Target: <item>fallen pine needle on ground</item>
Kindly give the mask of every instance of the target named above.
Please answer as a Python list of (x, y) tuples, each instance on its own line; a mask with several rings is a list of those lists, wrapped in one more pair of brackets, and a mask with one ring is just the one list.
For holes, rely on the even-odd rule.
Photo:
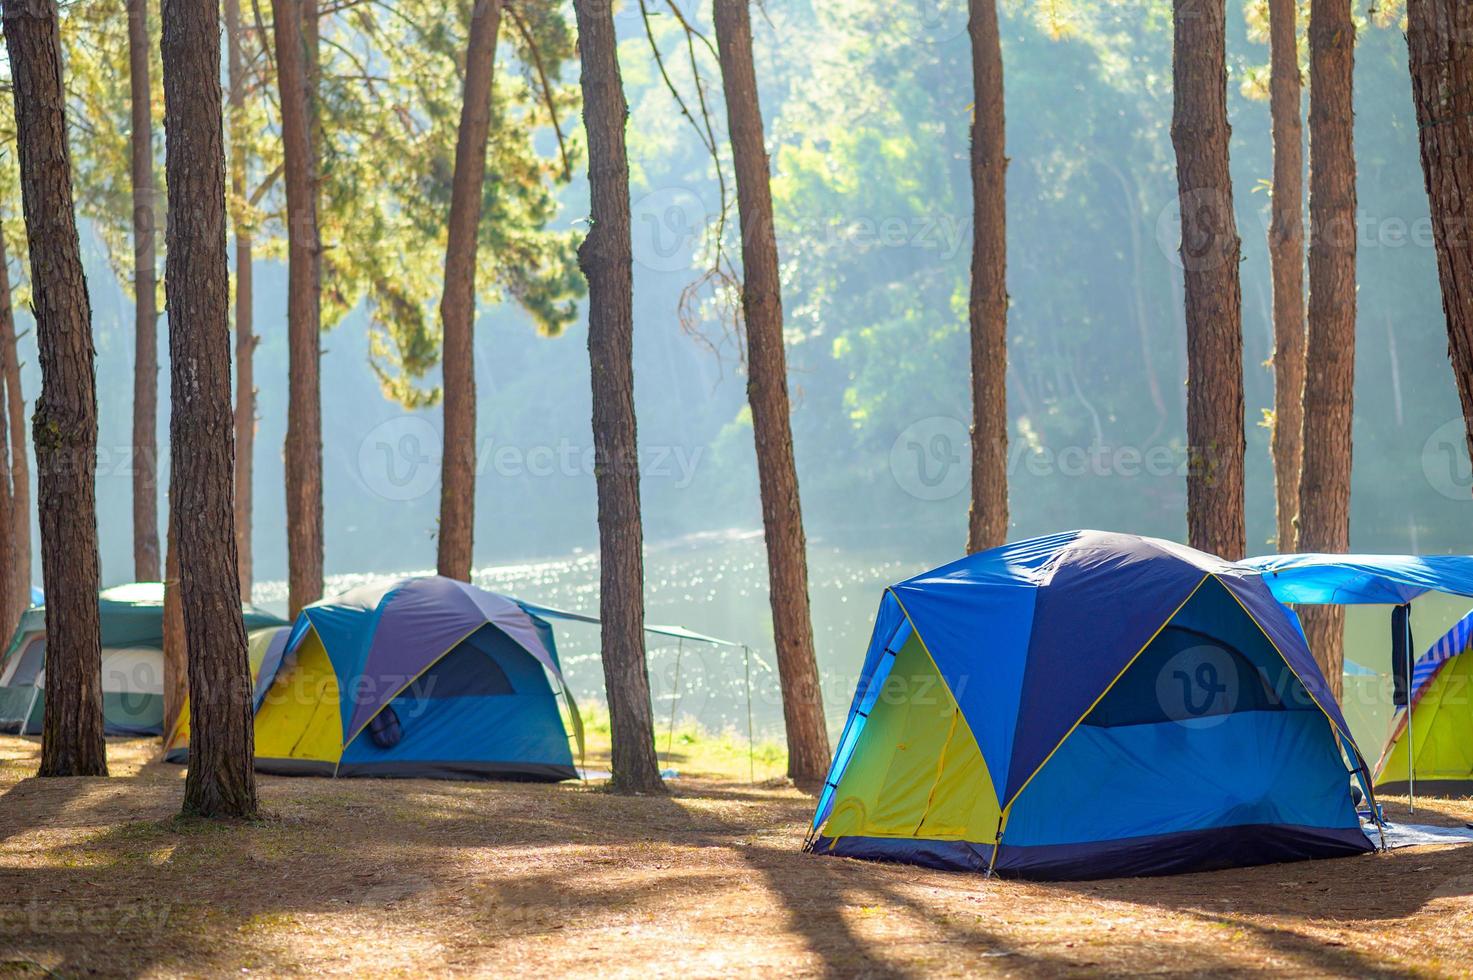
[[(109, 779), (37, 779), (37, 740), (0, 737), (0, 975), (359, 974), (471, 973), (622, 976), (1004, 974), (1025, 976), (1111, 973), (1210, 974), (1250, 971), (1319, 975), (1454, 975), (1473, 971), (1473, 847), (1418, 847), (1385, 854), (1163, 878), (1041, 885), (800, 854), (814, 800), (778, 779), (748, 784), (745, 754), (718, 752), (715, 765), (701, 759), (699, 738), (678, 739), (669, 764), (683, 771), (666, 798), (609, 795), (599, 785), (261, 777), (262, 820), (232, 825), (177, 819), (184, 770), (155, 760), (156, 740), (111, 741)], [(1473, 819), (1473, 801), (1417, 801), (1418, 822), (1452, 824)], [(607, 767), (606, 742), (587, 759), (590, 768)], [(1404, 818), (1406, 800), (1391, 800), (1387, 816)]]

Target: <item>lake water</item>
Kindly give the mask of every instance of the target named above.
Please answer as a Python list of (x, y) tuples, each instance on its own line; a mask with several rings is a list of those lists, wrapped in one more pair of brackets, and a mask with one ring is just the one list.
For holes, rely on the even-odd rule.
[[(753, 726), (758, 737), (782, 735), (781, 703), (773, 653), (765, 548), (760, 532), (730, 531), (646, 546), (646, 623), (678, 626), (750, 647)], [(865, 554), (811, 543), (809, 550), (810, 592), (815, 635), (829, 726), (836, 736), (853, 695), (883, 588), (955, 556), (905, 558), (885, 553)], [(746, 732), (746, 657), (743, 649), (650, 635), (648, 657), (658, 730), (668, 727), (679, 667), (678, 715), (696, 720), (709, 729)], [(598, 615), (598, 565), (595, 553), (580, 553), (563, 557), (481, 568), (472, 572), (475, 585), (537, 604), (594, 616)], [(581, 704), (602, 702), (604, 688), (597, 626), (556, 620), (553, 624), (568, 685)], [(433, 573), (432, 568), (386, 574), (329, 576), (325, 591), (329, 596), (372, 580)], [(286, 582), (257, 582), (252, 599), (262, 607), (284, 615), (286, 604)]]
[[(774, 667), (765, 550), (760, 531), (726, 531), (646, 547), (647, 623), (679, 626), (750, 647), (753, 728), (759, 738), (782, 735), (781, 698)], [(837, 736), (852, 697), (883, 587), (958, 556), (899, 553), (902, 549), (869, 552), (812, 543), (809, 550), (812, 614), (829, 728)], [(744, 649), (649, 636), (648, 655), (657, 731), (665, 732), (673, 705), (678, 716), (691, 718), (713, 730), (747, 731), (746, 662)], [(1390, 607), (1349, 607), (1346, 622), (1346, 659), (1374, 672), (1374, 676), (1347, 676), (1343, 708), (1354, 734), (1372, 765), (1379, 754), (1391, 721)], [(589, 615), (598, 614), (598, 568), (595, 554), (579, 553), (563, 557), (481, 568), (472, 574), (476, 585), (538, 604)], [(569, 687), (581, 703), (602, 702), (603, 680), (597, 626), (559, 620), (553, 623)], [(1469, 599), (1430, 594), (1414, 602), (1413, 623), (1417, 653), (1424, 651), (1473, 605)], [(285, 582), (258, 583), (253, 598), (266, 609), (285, 612)], [(330, 575), (326, 594), (334, 594), (368, 581), (397, 575)], [(417, 569), (400, 575), (428, 574), (433, 570)]]

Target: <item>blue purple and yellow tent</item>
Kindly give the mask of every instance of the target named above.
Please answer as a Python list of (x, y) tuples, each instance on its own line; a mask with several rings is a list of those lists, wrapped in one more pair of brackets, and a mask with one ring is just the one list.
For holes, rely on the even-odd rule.
[[(551, 626), (513, 599), (448, 578), (425, 576), (366, 585), (304, 607), (291, 629), (252, 636), (251, 652), (255, 674), (255, 768), (276, 774), (561, 780), (578, 777), (567, 727), (557, 702), (560, 693), (568, 703), (567, 724), (581, 745), (581, 718), (564, 685)], [(187, 762), (188, 721), (184, 718), (165, 749), (169, 761)]]
[(1289, 609), (1277, 602), (1257, 572), (1168, 541), (1094, 531), (1077, 531), (1019, 542), (983, 552), (892, 586), (884, 593), (856, 693), (805, 847), (812, 852), (1047, 879), (1072, 879), (1168, 873), (1371, 851), (1351, 794), (1352, 773), (1370, 795), (1364, 762)]

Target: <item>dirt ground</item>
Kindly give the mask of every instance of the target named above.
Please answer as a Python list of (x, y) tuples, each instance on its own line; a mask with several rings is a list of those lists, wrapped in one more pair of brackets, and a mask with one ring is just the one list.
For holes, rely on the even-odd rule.
[[(111, 779), (36, 780), (36, 741), (0, 736), (0, 974), (106, 975), (372, 973), (520, 973), (616, 976), (1007, 974), (1024, 976), (1110, 973), (1207, 974), (1265, 971), (1303, 975), (1466, 974), (1473, 968), (1473, 847), (1422, 847), (1378, 855), (1186, 876), (1073, 884), (1028, 884), (800, 854), (812, 799), (778, 782), (750, 787), (734, 775), (701, 775), (700, 759), (678, 759), (686, 772), (666, 798), (619, 798), (594, 786), (262, 778), (263, 820), (226, 826), (175, 819), (183, 787), (180, 768), (152, 761), (154, 742), (126, 741), (110, 745)], [(1473, 802), (1418, 805), (1418, 820), (1446, 823), (1473, 819)]]

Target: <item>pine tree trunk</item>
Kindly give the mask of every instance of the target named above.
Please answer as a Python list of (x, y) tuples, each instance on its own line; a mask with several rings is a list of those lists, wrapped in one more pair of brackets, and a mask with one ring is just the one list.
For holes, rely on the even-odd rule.
[(643, 562), (635, 411), (633, 397), (633, 307), (629, 172), (625, 144), (627, 106), (622, 88), (612, 7), (603, 0), (575, 0), (591, 201), (591, 228), (578, 250), (579, 265), (589, 285), (588, 340), (592, 381), (592, 417), (600, 547), (600, 594), (602, 654), (611, 721), (613, 788), (619, 792), (663, 792), (653, 741), (653, 721), (644, 643)]
[(1188, 534), (1192, 547), (1233, 560), (1243, 558), (1246, 547), (1244, 519), (1244, 408), (1239, 267), (1240, 243), (1236, 227), (1229, 163), (1230, 130), (1226, 102), (1225, 0), (1175, 0), (1173, 59), (1174, 90), (1172, 140), (1176, 153), (1181, 219), (1188, 363), (1187, 420), (1189, 452), (1188, 493)]
[[(14, 496), (11, 482), (8, 426), (0, 425), (0, 561), (10, 561), (13, 553), (10, 539), (14, 532)], [(14, 592), (21, 584), (11, 565), (0, 568), (0, 638), (0, 643), (8, 644), (19, 620)], [(3, 233), (0, 233), (0, 304), (0, 317), (10, 316), (10, 294), (7, 269), (4, 264), (4, 251)], [(0, 375), (0, 397), (3, 397), (4, 379)]]
[(134, 574), (137, 581), (158, 581), (160, 577), (158, 526), (157, 456), (158, 369), (155, 252), (156, 213), (153, 162), (151, 94), (149, 67), (148, 0), (128, 0), (128, 24), (131, 118), (131, 165), (133, 208), (135, 318), (135, 351), (132, 478)]
[[(235, 267), (236, 395), (234, 425), (236, 447), (234, 524), (242, 602), (250, 602), (253, 582), (252, 538), (254, 440), (256, 424), (256, 392), (254, 382), (253, 357), (259, 338), (253, 333), (253, 235), (249, 225), (238, 211), (235, 217)], [(246, 78), (242, 48), (242, 26), (239, 0), (224, 0), (230, 120), (230, 171), (231, 193), (237, 209), (244, 209), (246, 197), (248, 121), (244, 118)]]
[(714, 18), (738, 196), (743, 257), (742, 303), (748, 351), (748, 395), (755, 441), (769, 571), (770, 598), (788, 750), (788, 775), (797, 783), (816, 783), (823, 779), (829, 764), (829, 748), (810, 614), (806, 552), (790, 417), (778, 259), (769, 178), (769, 166), (754, 65), (748, 0), (715, 0)]
[(167, 188), (170, 200), (166, 268), (171, 370), (171, 479), (182, 608), (187, 641), (191, 734), (183, 813), (210, 817), (250, 818), (256, 815), (251, 684), (241, 606), (233, 524), (234, 451), (225, 192), (225, 161), (220, 74), (220, 20), (218, 0), (164, 0), (162, 51), (164, 71)]
[(1473, 239), (1468, 235), (1473, 223), (1473, 204), (1467, 197), (1473, 190), (1473, 6), (1459, 0), (1409, 0), (1407, 34), (1413, 95), (1421, 141), (1421, 157), (1431, 212), (1451, 361), (1465, 420), (1466, 439), (1473, 454)]
[(973, 244), (969, 306), (972, 394), (971, 493), (967, 550), (973, 553), (1005, 543), (1008, 529), (1007, 406), (1006, 168), (1003, 68), (995, 0), (970, 0), (970, 27), (974, 92), (974, 114), (971, 138), (971, 171), (973, 191)]
[[(1301, 551), (1343, 553), (1349, 548), (1356, 298), (1356, 193), (1352, 91), (1355, 35), (1350, 0), (1316, 0), (1310, 12), (1310, 201), (1309, 288), (1304, 415), (1303, 463), (1296, 548)], [(1341, 694), (1343, 662), (1342, 636), (1343, 610), (1337, 606), (1308, 609), (1302, 619), (1308, 641), (1337, 699)]]
[(5, 291), (0, 308), (0, 376), (4, 382), (5, 404), (0, 409), (5, 414), (0, 423), (8, 428), (9, 460), (12, 499), (8, 554), (11, 574), (15, 581), (12, 590), (13, 612), (16, 619), (29, 606), (32, 577), (32, 550), (30, 468), (27, 447), (27, 430), (12, 296), (10, 292), (8, 258), (0, 241), (0, 264), (4, 265)]
[(169, 517), (166, 534), (165, 567), (165, 590), (162, 617), (163, 643), (164, 705), (163, 726), (164, 738), (169, 738), (188, 698), (188, 671), (187, 644), (180, 591), (177, 538), (175, 519), (175, 482), (171, 479), (169, 495)]
[(437, 562), (439, 575), (466, 581), (470, 579), (473, 557), (476, 439), (476, 399), (474, 357), (475, 276), (486, 167), (495, 53), (502, 0), (476, 0), (472, 11), (461, 116), (458, 132), (449, 216), (442, 300), (444, 421), (441, 492)]
[[(28, 514), (19, 514), (22, 474), (16, 470), (11, 440), (16, 433), (0, 418), (0, 499), (0, 549), (5, 565), (0, 570), (0, 642), (8, 643), (29, 601), (29, 551), (27, 547), (23, 566), (16, 539), (23, 525), (29, 534)], [(14, 354), (15, 331), (13, 301), (9, 273), (8, 256), (2, 227), (0, 229), (0, 394), (8, 401), (10, 384), (19, 384), (18, 371), (13, 382), (9, 371), (4, 369), (4, 361)], [(19, 451), (22, 455), (25, 449), (22, 431)]]
[(95, 487), (97, 416), (90, 306), (74, 216), (56, 0), (5, 0), (3, 7), (5, 37), (12, 75), (23, 205), (28, 237), (42, 386), (33, 421), (39, 480), (39, 508), (47, 636), (44, 717), (40, 776), (107, 775), (102, 704), (98, 594), (99, 572)]
[(1269, 233), (1274, 329), (1275, 408), (1271, 450), (1274, 464), (1276, 499), (1276, 547), (1281, 554), (1295, 551), (1297, 534), (1295, 529), (1303, 451), (1303, 392), (1305, 365), (1305, 316), (1304, 275), (1302, 87), (1297, 44), (1297, 0), (1269, 0), (1271, 64), (1270, 90), (1274, 157), (1273, 161), (1272, 216)]
[(288, 216), (288, 321), (289, 401), (286, 443), (286, 483), (289, 613), (294, 617), (302, 607), (321, 598), (323, 581), (323, 544), (322, 453), (320, 382), (320, 253), (311, 131), (312, 105), (306, 71), (307, 54), (303, 28), (303, 0), (281, 0), (275, 6), (273, 26), (282, 117), (285, 189)]

